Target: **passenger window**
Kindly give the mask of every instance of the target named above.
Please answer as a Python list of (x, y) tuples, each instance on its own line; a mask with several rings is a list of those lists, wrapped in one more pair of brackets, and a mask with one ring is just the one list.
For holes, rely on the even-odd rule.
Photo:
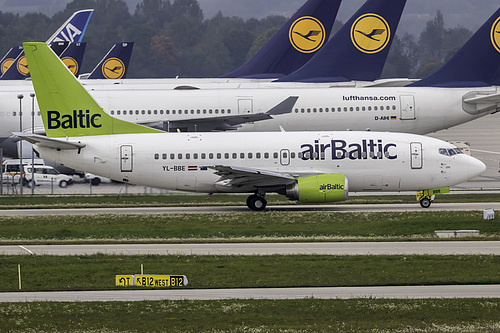
[(237, 153), (232, 153), (232, 159), (237, 159)]
[(198, 159), (198, 153), (194, 153), (193, 155), (193, 159)]
[(221, 153), (217, 153), (217, 159), (221, 159), (222, 158), (222, 154)]
[(248, 159), (252, 159), (253, 157), (253, 153), (249, 152), (251, 153), (248, 153)]
[(206, 159), (206, 154), (204, 153), (201, 154), (201, 159)]
[(261, 153), (256, 153), (256, 158), (259, 159), (261, 158)]
[(157, 153), (154, 154), (154, 159), (157, 160), (159, 159), (159, 154)]
[(165, 153), (162, 154), (162, 159), (165, 160), (167, 159), (167, 154)]
[(188, 159), (190, 159), (190, 154), (188, 153), (187, 152), (185, 158)]
[(209, 159), (213, 159), (214, 155), (213, 153), (209, 153)]
[(264, 158), (267, 159), (269, 158), (269, 153), (267, 152), (265, 153), (264, 154)]
[(229, 159), (229, 153), (225, 153), (224, 156), (225, 159)]
[(178, 155), (178, 159), (181, 160), (182, 160), (182, 153), (179, 153)]
[(170, 154), (170, 159), (173, 160), (175, 159), (175, 154), (173, 153)]
[(245, 153), (240, 153), (240, 157), (241, 159), (245, 159)]

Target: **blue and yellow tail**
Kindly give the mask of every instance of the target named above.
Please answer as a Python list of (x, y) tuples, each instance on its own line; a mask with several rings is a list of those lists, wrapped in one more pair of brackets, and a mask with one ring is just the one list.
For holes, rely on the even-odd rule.
[(361, 81), (373, 81), (380, 78), (405, 5), (407, 0), (368, 0), (344, 25), (330, 40), (309, 62), (293, 73), (276, 81), (292, 82), (296, 81), (303, 82), (344, 82), (356, 80)]
[(134, 42), (125, 42), (121, 43), (116, 43), (94, 69), (88, 77), (88, 79), (122, 79), (126, 78), (129, 65), (134, 44)]
[(228, 78), (277, 78), (291, 73), (299, 68), (309, 60), (328, 40), (340, 6), (341, 0), (308, 0), (260, 51), (250, 60), (246, 64), (227, 74), (221, 77)]
[(3, 75), (5, 72), (15, 60), (17, 57), (22, 51), (22, 46), (15, 46), (10, 49), (0, 61), (0, 75)]
[(444, 66), (433, 74), (417, 82), (410, 85), (416, 87), (481, 87), (495, 85), (500, 85), (500, 9), (498, 9), (486, 22), (466, 43)]

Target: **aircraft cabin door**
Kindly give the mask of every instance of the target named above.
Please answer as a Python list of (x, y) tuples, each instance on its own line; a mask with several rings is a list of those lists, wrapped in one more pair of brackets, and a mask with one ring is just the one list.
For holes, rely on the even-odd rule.
[(414, 169), (421, 169), (423, 165), (422, 160), (422, 144), (417, 142), (412, 142), (411, 144), (410, 142), (411, 158), (411, 168)]
[(238, 113), (241, 114), (249, 114), (253, 113), (253, 100), (251, 99), (238, 99)]
[(400, 98), (401, 109), (400, 114), (400, 119), (403, 120), (414, 120), (416, 119), (415, 108), (414, 96), (410, 95), (401, 95)]
[(290, 164), (290, 151), (287, 149), (282, 149), (280, 152), (280, 164), (284, 166), (286, 166)]
[(132, 172), (133, 170), (133, 161), (132, 154), (133, 152), (132, 145), (124, 145), (120, 146), (120, 160), (121, 172)]

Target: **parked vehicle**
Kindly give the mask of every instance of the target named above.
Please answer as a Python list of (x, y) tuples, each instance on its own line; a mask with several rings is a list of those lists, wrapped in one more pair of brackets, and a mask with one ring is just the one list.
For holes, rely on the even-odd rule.
[[(18, 184), (20, 179), (20, 165), (21, 163), (20, 159), (7, 159), (2, 164), (2, 177), (4, 183), (14, 184)], [(28, 166), (32, 166), (32, 159), (22, 159), (23, 170)], [(43, 159), (34, 159), (34, 166), (44, 166), (45, 164)]]
[(52, 167), (48, 166), (34, 166), (34, 179), (32, 179), (32, 166), (25, 167), (25, 172), (24, 176), (26, 181), (27, 186), (31, 188), (31, 187), (39, 185), (49, 184), (56, 184), (62, 188), (64, 188), (73, 183), (72, 176), (62, 174)]
[(85, 173), (84, 179), (85, 177), (85, 182), (92, 182), (90, 183), (94, 186), (98, 186), (101, 183), (110, 183), (113, 181), (109, 178), (100, 176), (90, 173)]

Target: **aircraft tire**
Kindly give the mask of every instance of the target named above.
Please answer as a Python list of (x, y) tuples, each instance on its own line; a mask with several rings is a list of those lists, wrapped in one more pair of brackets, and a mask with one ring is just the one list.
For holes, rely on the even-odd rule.
[(420, 204), (422, 208), (429, 208), (431, 205), (431, 200), (428, 198), (424, 198), (420, 200)]
[(264, 198), (258, 195), (252, 195), (247, 198), (247, 207), (254, 211), (262, 211), (266, 208), (267, 202)]

